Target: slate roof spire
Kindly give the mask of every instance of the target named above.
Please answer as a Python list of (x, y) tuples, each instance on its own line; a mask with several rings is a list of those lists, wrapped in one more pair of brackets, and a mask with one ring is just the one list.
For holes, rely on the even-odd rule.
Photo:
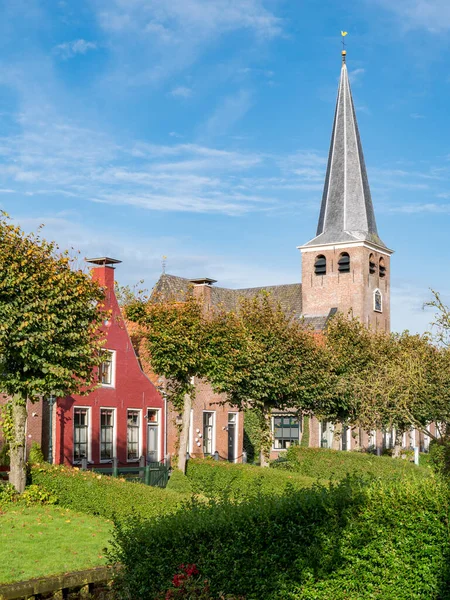
[(346, 51), (342, 50), (342, 65), (325, 182), (316, 237), (305, 245), (310, 246), (357, 241), (367, 241), (382, 247), (386, 247), (378, 235), (375, 217), (361, 143), (351, 91), (346, 63)]

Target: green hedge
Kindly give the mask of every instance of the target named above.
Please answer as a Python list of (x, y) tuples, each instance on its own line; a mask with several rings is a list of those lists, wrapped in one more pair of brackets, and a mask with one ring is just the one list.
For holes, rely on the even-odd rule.
[(280, 462), (276, 461), (271, 465), (278, 470), (285, 470), (307, 476), (327, 480), (331, 479), (340, 480), (349, 474), (370, 475), (377, 477), (400, 477), (409, 476), (421, 478), (430, 477), (430, 470), (422, 467), (418, 467), (406, 460), (387, 457), (379, 457), (372, 454), (359, 452), (346, 452), (337, 450), (313, 448), (304, 448), (295, 446), (288, 449), (286, 454)]
[(192, 487), (191, 482), (186, 475), (179, 470), (178, 469), (174, 469), (171, 474), (166, 488), (167, 489), (171, 490), (185, 494), (192, 494)]
[(297, 489), (311, 486), (315, 482), (313, 478), (293, 473), (245, 464), (236, 464), (225, 462), (216, 462), (211, 459), (199, 460), (192, 459), (188, 461), (187, 476), (191, 483), (192, 492), (211, 498), (216, 498), (227, 496), (234, 498), (245, 497), (259, 493), (270, 494), (280, 494), (285, 490), (287, 485), (292, 486)]
[(127, 515), (133, 510), (144, 518), (147, 518), (176, 511), (180, 505), (189, 495), (179, 493), (175, 491), (152, 487), (139, 483), (134, 483), (104, 475), (69, 467), (53, 465), (36, 465), (31, 468), (32, 483), (57, 496), (59, 505), (85, 513), (102, 516), (111, 519), (115, 514), (119, 517)]
[(124, 568), (116, 582), (120, 597), (153, 599), (169, 587), (172, 578), (182, 564), (195, 564), (204, 578), (209, 581), (212, 598), (222, 594), (241, 595), (248, 600), (272, 599), (325, 600), (371, 600), (449, 599), (448, 559), (450, 547), (448, 527), (449, 487), (437, 480), (374, 481), (370, 482), (347, 478), (335, 486), (286, 491), (283, 495), (259, 496), (237, 504), (227, 498), (202, 504), (191, 501), (190, 508), (152, 522), (133, 517), (117, 522), (109, 561), (122, 563)]

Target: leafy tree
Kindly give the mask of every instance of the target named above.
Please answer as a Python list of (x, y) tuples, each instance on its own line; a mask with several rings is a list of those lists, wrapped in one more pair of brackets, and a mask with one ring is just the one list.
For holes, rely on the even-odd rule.
[(444, 302), (439, 292), (431, 289), (433, 297), (431, 301), (427, 302), (424, 306), (436, 309), (434, 320), (431, 324), (434, 328), (435, 338), (438, 343), (439, 344), (450, 349), (450, 308)]
[(208, 359), (207, 331), (208, 325), (202, 304), (189, 294), (183, 302), (146, 302), (138, 301), (125, 307), (125, 312), (128, 319), (138, 323), (143, 327), (142, 333), (145, 337), (153, 371), (166, 378), (166, 392), (168, 400), (173, 404), (175, 408), (183, 413), (179, 444), (178, 467), (184, 473), (186, 465), (186, 452), (189, 436), (190, 413), (195, 393), (194, 378), (201, 378), (205, 376)]
[(338, 314), (331, 322), (326, 333), (326, 343), (333, 358), (334, 384), (331, 388), (331, 394), (325, 395), (320, 411), (328, 418), (347, 421), (366, 430), (395, 428), (396, 432), (394, 455), (398, 454), (402, 434), (413, 427), (427, 434), (429, 422), (447, 422), (450, 416), (450, 352), (444, 348), (434, 345), (429, 334), (420, 335), (379, 333), (368, 330), (357, 320)]
[(386, 337), (382, 334), (375, 334), (365, 327), (359, 319), (338, 312), (329, 322), (324, 337), (324, 346), (330, 358), (330, 375), (331, 383), (327, 391), (322, 397), (317, 408), (318, 415), (333, 421), (350, 422), (354, 423), (357, 419), (364, 394), (361, 390), (371, 373), (377, 372), (376, 366), (378, 362), (381, 350), (381, 346)]
[(0, 217), (0, 392), (8, 394), (12, 413), (13, 426), (10, 441), (10, 481), (20, 493), (25, 488), (25, 431), (27, 414), (26, 407), (27, 398), (33, 402), (46, 395), (63, 396), (74, 393), (88, 393), (95, 383), (95, 367), (101, 363), (103, 339), (100, 327), (105, 315), (101, 308), (104, 296), (100, 287), (81, 271), (72, 269), (70, 259), (67, 252), (60, 253), (55, 243), (44, 240), (37, 234), (26, 234), (2, 213)]
[(145, 303), (148, 299), (148, 290), (143, 287), (144, 283), (144, 280), (140, 280), (132, 286), (128, 285), (120, 285), (116, 280), (115, 285), (115, 295), (119, 305), (122, 308), (133, 305), (135, 306), (140, 303)]
[(327, 354), (314, 337), (300, 322), (292, 320), (284, 313), (279, 305), (274, 303), (266, 293), (251, 299), (242, 299), (239, 309), (235, 312), (222, 311), (212, 317), (208, 331), (209, 357), (207, 377), (216, 392), (225, 393), (229, 402), (240, 409), (251, 408), (259, 417), (262, 435), (260, 457), (261, 465), (267, 465), (272, 442), (271, 425), (271, 415), (273, 410), (293, 409), (297, 411), (313, 411), (327, 384), (328, 365)]

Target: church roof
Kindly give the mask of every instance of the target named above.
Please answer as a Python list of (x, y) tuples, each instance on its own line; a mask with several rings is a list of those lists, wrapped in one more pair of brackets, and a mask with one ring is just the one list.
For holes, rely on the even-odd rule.
[[(252, 298), (262, 291), (268, 292), (271, 298), (280, 304), (283, 311), (288, 315), (296, 319), (301, 319), (306, 327), (316, 332), (324, 330), (328, 320), (337, 309), (331, 309), (327, 315), (302, 316), (302, 283), (296, 283), (279, 285), (234, 289), (210, 286), (211, 298), (212, 305), (231, 311), (238, 308), (240, 300), (244, 298)], [(152, 290), (151, 298), (152, 302), (163, 302), (178, 301), (182, 302), (193, 287), (193, 280), (163, 273)]]
[[(284, 312), (296, 317), (300, 317), (302, 312), (302, 300), (301, 283), (288, 284), (238, 289), (232, 289), (213, 286), (210, 286), (211, 298), (211, 303), (215, 306), (220, 306), (227, 310), (237, 310), (241, 298), (251, 298), (263, 291), (267, 291), (275, 301), (279, 302)], [(157, 302), (166, 301), (183, 301), (186, 295), (193, 286), (192, 280), (168, 274), (162, 274), (152, 290), (152, 299)]]
[(361, 143), (344, 55), (339, 86), (326, 175), (321, 207), (316, 237), (304, 245), (311, 246), (358, 241), (367, 241), (382, 247), (386, 247), (378, 235), (375, 217)]

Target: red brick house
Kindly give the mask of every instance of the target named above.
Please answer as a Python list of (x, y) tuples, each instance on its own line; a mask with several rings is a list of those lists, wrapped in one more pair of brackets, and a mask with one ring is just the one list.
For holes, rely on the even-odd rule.
[(142, 455), (152, 462), (162, 460), (166, 455), (165, 436), (165, 401), (154, 385), (142, 370), (132, 344), (114, 292), (114, 265), (120, 262), (109, 258), (87, 260), (94, 266), (92, 276), (106, 291), (106, 308), (111, 311), (111, 316), (104, 324), (108, 357), (99, 370), (99, 387), (87, 396), (71, 396), (57, 400), (53, 422), (54, 442), (54, 463), (78, 464), (85, 458), (90, 463), (97, 465), (110, 462), (116, 456), (120, 464), (133, 466)]

